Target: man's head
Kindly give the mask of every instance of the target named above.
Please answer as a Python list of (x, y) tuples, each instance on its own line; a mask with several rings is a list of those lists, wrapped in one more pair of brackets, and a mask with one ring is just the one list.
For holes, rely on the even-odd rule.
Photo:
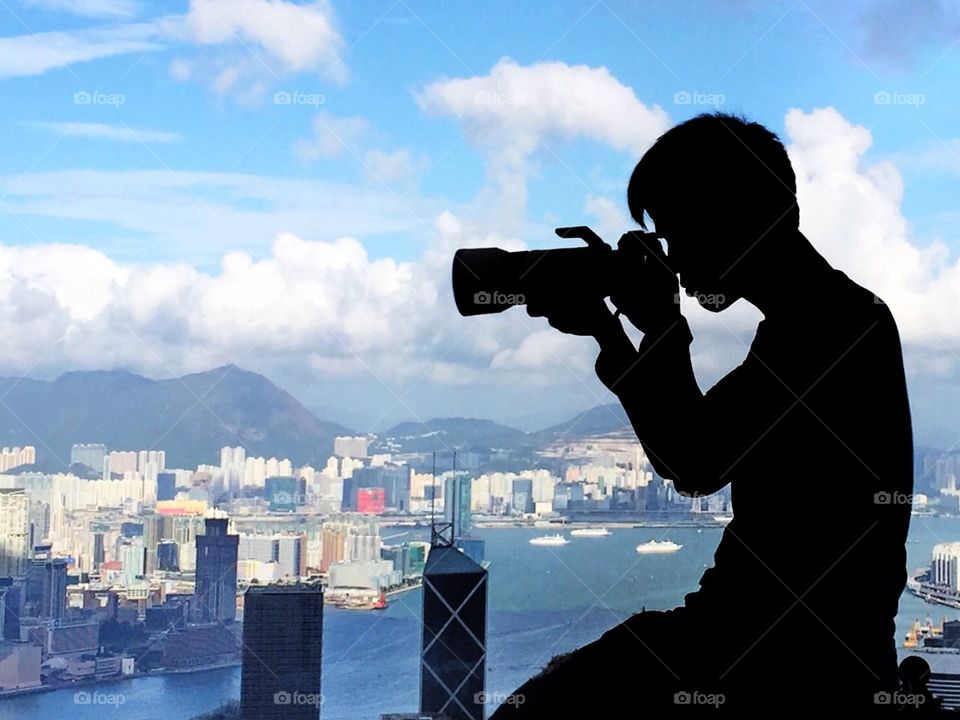
[(792, 240), (799, 225), (795, 175), (784, 147), (777, 136), (761, 125), (732, 115), (717, 113), (700, 115), (678, 125), (663, 134), (645, 154), (632, 173), (627, 192), (631, 215), (643, 228), (645, 213), (653, 220), (657, 234), (667, 241), (668, 257), (687, 293), (695, 293), (703, 306), (717, 312), (739, 299), (750, 274), (762, 269), (770, 247)]

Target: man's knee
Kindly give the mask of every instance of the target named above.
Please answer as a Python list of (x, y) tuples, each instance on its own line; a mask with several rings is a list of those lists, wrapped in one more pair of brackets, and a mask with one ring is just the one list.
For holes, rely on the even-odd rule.
[(638, 684), (665, 691), (675, 683), (676, 675), (664, 644), (665, 639), (681, 648), (686, 644), (674, 635), (674, 617), (666, 612), (650, 611), (636, 614), (607, 631), (598, 639), (572, 652), (557, 655), (538, 673), (517, 689), (513, 695), (522, 702), (500, 706), (490, 719), (529, 717), (573, 717), (579, 712), (601, 713), (601, 705), (609, 698), (609, 693), (597, 692), (602, 687), (634, 687)]

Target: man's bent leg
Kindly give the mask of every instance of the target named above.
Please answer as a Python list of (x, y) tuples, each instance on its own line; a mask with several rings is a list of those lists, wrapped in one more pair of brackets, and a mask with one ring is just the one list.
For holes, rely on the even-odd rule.
[(574, 718), (603, 717), (605, 712), (622, 711), (626, 704), (649, 710), (683, 709), (675, 705), (676, 694), (684, 688), (683, 679), (691, 677), (687, 669), (678, 666), (684, 650), (689, 648), (688, 631), (697, 627), (686, 615), (685, 607), (667, 611), (646, 611), (634, 615), (605, 633), (597, 640), (573, 652), (555, 657), (543, 670), (511, 694), (512, 702), (501, 705), (492, 716), (491, 720), (530, 718)]

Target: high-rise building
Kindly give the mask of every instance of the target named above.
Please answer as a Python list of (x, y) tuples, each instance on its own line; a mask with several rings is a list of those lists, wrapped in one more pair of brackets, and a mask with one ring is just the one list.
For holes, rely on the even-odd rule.
[(384, 492), (384, 498), (385, 506), (401, 511), (409, 510), (410, 488), (410, 466), (391, 463), (381, 465), (354, 469), (349, 478), (345, 478), (343, 482), (343, 490), (342, 509), (358, 510), (357, 495), (359, 490), (365, 488), (382, 488)]
[(160, 472), (157, 476), (157, 501), (176, 499), (176, 474), (169, 472)]
[(137, 468), (138, 455), (136, 451), (113, 451), (108, 454), (109, 470), (112, 473), (136, 472)]
[(118, 558), (121, 562), (122, 572), (122, 582), (127, 587), (135, 585), (139, 579), (143, 578), (145, 574), (145, 549), (142, 537), (134, 537), (123, 541), (118, 548)]
[(348, 437), (336, 437), (334, 441), (334, 455), (341, 457), (348, 457), (356, 459), (366, 458), (368, 450), (368, 438), (364, 436), (356, 437)]
[(274, 476), (265, 478), (264, 485), (264, 494), (269, 504), (269, 511), (295, 511), (297, 506), (304, 504), (304, 483), (302, 479), (294, 476)]
[(455, 546), (435, 545), (430, 549), (423, 575), (423, 591), (420, 711), (442, 713), (454, 720), (483, 720), (484, 704), (476, 702), (477, 694), (484, 692), (486, 648), (487, 571)]
[(165, 451), (161, 450), (142, 450), (137, 453), (137, 465), (136, 469), (142, 474), (146, 474), (148, 467), (152, 467), (155, 473), (165, 469)]
[(296, 578), (306, 574), (306, 535), (302, 533), (287, 533), (285, 534), (259, 535), (243, 535), (239, 537), (238, 558), (242, 560), (252, 560), (264, 563), (274, 563), (275, 578), (287, 577)]
[(157, 559), (156, 566), (158, 570), (169, 572), (179, 570), (179, 546), (174, 540), (162, 540), (157, 543), (156, 555)]
[(92, 536), (92, 544), (93, 566), (94, 569), (99, 569), (100, 564), (104, 562), (105, 555), (104, 544), (104, 532), (94, 532)]
[(320, 717), (322, 658), (323, 594), (320, 584), (295, 584), (252, 585), (244, 595), (243, 650), (241, 682), (241, 720), (316, 720)]
[(106, 450), (105, 444), (73, 444), (71, 450), (70, 461), (71, 465), (78, 464), (83, 464), (97, 472), (102, 471)]
[(383, 488), (361, 488), (357, 490), (356, 499), (356, 510), (361, 513), (382, 514), (385, 509), (385, 493)]
[(19, 576), (24, 574), (28, 565), (30, 552), (29, 495), (27, 491), (22, 489), (0, 489), (0, 576)]
[(344, 561), (346, 551), (348, 532), (346, 528), (341, 526), (333, 527), (329, 527), (325, 525), (323, 529), (321, 545), (321, 556), (320, 571), (324, 573), (328, 573), (330, 566), (334, 563)]
[(41, 606), (38, 613), (40, 617), (58, 621), (63, 619), (65, 613), (66, 599), (67, 561), (62, 558), (51, 558), (44, 561), (43, 568), (43, 578)]
[(20, 602), (22, 586), (15, 584), (12, 577), (0, 577), (0, 611), (2, 619), (2, 632), (0, 636), (4, 640), (20, 641), (20, 624), (21, 606)]
[(23, 448), (17, 447), (10, 448), (4, 446), (0, 451), (0, 471), (4, 471), (24, 465), (30, 465), (36, 463), (36, 452), (34, 446), (24, 446)]
[(472, 479), (465, 473), (457, 472), (456, 476), (446, 477), (444, 483), (444, 521), (455, 523), (456, 535), (465, 535), (469, 533), (472, 527), (471, 500), (471, 493)]
[(228, 534), (228, 520), (224, 518), (207, 518), (205, 524), (205, 534), (196, 536), (196, 581), (197, 619), (201, 622), (219, 622), (232, 623), (236, 617), (237, 567), (239, 535)]
[(534, 508), (533, 489), (533, 483), (532, 479), (522, 478), (515, 478), (512, 484), (512, 504), (514, 512), (519, 513), (528, 513), (533, 512)]

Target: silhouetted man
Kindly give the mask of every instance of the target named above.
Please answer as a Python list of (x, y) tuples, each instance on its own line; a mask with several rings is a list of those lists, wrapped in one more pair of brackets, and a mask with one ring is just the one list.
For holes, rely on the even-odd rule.
[[(909, 524), (913, 450), (911, 423), (898, 330), (887, 305), (829, 264), (800, 232), (794, 172), (782, 143), (766, 128), (725, 114), (697, 116), (663, 134), (636, 166), (627, 189), (630, 213), (642, 227), (648, 214), (668, 249), (651, 245), (634, 287), (619, 288), (610, 300), (644, 335), (637, 349), (602, 300), (586, 302), (568, 290), (527, 309), (563, 332), (596, 337), (600, 345), (597, 375), (620, 399), (654, 469), (685, 496), (709, 495), (730, 483), (735, 518), (725, 528), (711, 566), (679, 609), (638, 612), (588, 646), (555, 660), (518, 690), (525, 702), (502, 705), (492, 717), (613, 717), (629, 707), (639, 718), (699, 709), (712, 718), (724, 711), (766, 710), (769, 716), (798, 712), (860, 710), (873, 716), (887, 709), (874, 696), (898, 686), (894, 620), (906, 578), (905, 542)], [(710, 311), (720, 312), (742, 297), (764, 314), (745, 361), (704, 394), (698, 387), (690, 362), (691, 332), (676, 300), (680, 285)]]

